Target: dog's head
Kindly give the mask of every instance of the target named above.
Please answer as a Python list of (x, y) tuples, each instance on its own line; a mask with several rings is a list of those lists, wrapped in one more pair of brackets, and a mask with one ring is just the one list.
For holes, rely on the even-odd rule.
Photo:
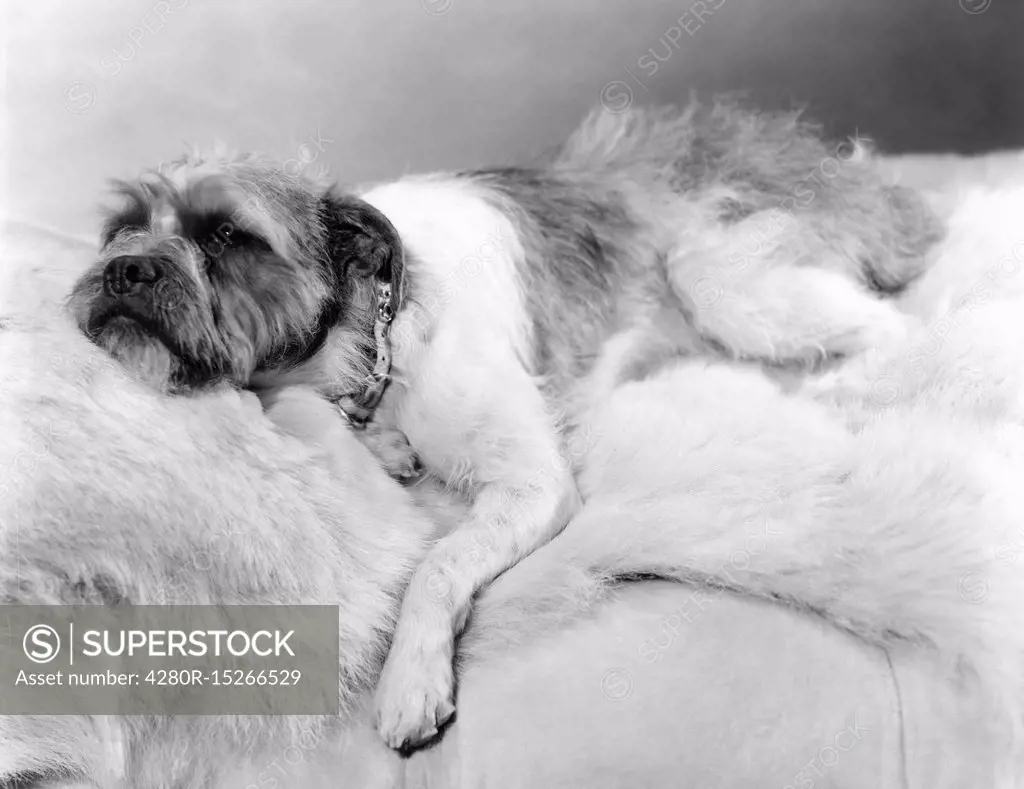
[(189, 156), (157, 170), (145, 172), (136, 183), (116, 182), (124, 204), (109, 215), (103, 233), (100, 258), (75, 284), (67, 305), (82, 331), (147, 382), (165, 391), (181, 391), (225, 381), (244, 387), (257, 372), (293, 367), (317, 353), (331, 329), (343, 324), (360, 330), (372, 355), (376, 292), (390, 293), (391, 304), (379, 306), (385, 311), (397, 309), (402, 291), (402, 252), (398, 234), (382, 213), (355, 197), (336, 193), (322, 183), (289, 174), (259, 156)]

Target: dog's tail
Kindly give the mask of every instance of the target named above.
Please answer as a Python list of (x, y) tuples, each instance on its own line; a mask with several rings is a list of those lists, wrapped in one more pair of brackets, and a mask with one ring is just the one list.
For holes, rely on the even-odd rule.
[(668, 177), (674, 165), (690, 147), (694, 141), (700, 104), (694, 99), (685, 108), (681, 109), (666, 106), (641, 108), (631, 106), (620, 112), (613, 112), (603, 107), (593, 109), (558, 150), (552, 163), (555, 168), (593, 172), (613, 170), (647, 171), (647, 176), (656, 175), (659, 179)]
[[(895, 177), (879, 166), (872, 140), (859, 135), (840, 139), (827, 139), (820, 125), (808, 119), (802, 110), (762, 110), (751, 108), (738, 94), (725, 94), (703, 104), (692, 94), (686, 106), (628, 107), (618, 113), (601, 106), (592, 110), (552, 157), (551, 167), (565, 170), (616, 174), (621, 189), (654, 194), (648, 209), (678, 211), (679, 200), (706, 199), (713, 218), (726, 225), (756, 214), (825, 215), (837, 226), (818, 230), (835, 242), (836, 249), (865, 266), (865, 282), (881, 292), (899, 292), (923, 271), (921, 258), (945, 236), (945, 225), (917, 191), (899, 184)], [(854, 238), (843, 238), (852, 229)]]

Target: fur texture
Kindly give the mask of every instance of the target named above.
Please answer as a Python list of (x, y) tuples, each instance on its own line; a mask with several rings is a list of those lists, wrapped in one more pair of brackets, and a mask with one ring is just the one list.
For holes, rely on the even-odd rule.
[[(5, 372), (0, 388), (6, 406), (0, 415), (3, 478), (0, 482), (0, 604), (39, 604), (300, 603), (327, 603), (340, 605), (340, 693), (345, 713), (341, 719), (280, 718), (13, 718), (0, 720), (0, 774), (80, 777), (101, 786), (189, 787), (206, 785), (225, 767), (237, 767), (272, 744), (287, 745), (311, 727), (335, 740), (340, 726), (377, 679), (405, 584), (427, 541), (435, 537), (436, 524), (457, 516), (450, 500), (430, 518), (431, 494), (420, 493), (428, 509), (418, 510), (336, 417), (333, 407), (308, 390), (282, 390), (264, 418), (230, 388), (199, 399), (161, 399), (131, 380), (101, 352), (82, 343), (67, 330), (23, 326), (0, 331), (0, 354)], [(222, 755), (225, 765), (191, 758), (180, 750), (189, 741)], [(231, 496), (231, 489), (265, 492), (260, 496)]]
[[(846, 368), (846, 379), (822, 378), (788, 398), (755, 373), (698, 360), (673, 366), (646, 381), (629, 383), (585, 420), (595, 428), (581, 485), (589, 500), (579, 518), (549, 545), (515, 568), (477, 604), (461, 649), (466, 660), (482, 659), (586, 615), (624, 578), (660, 573), (765, 597), (825, 619), (907, 655), (933, 655), (953, 666), (967, 690), (985, 701), (975, 725), (1005, 739), (1020, 711), (1022, 565), (1012, 552), (1024, 544), (1019, 532), (1021, 452), (1021, 282), (1013, 272), (1024, 189), (965, 200), (937, 265), (901, 303), (920, 320), (917, 337)], [(11, 310), (36, 306), (7, 302), (0, 342), (2, 376), (2, 582), (17, 603), (63, 600), (100, 571), (139, 600), (167, 587), (179, 601), (215, 595), (224, 600), (354, 599), (356, 585), (381, 603), (355, 611), (342, 633), (365, 628), (375, 645), (342, 647), (372, 675), (384, 645), (369, 612), (393, 609), (392, 579), (410, 573), (429, 527), (420, 520), (394, 520), (405, 494), (373, 469), (360, 445), (342, 432), (326, 458), (254, 417), (230, 390), (180, 401), (156, 397), (69, 332), (55, 331)], [(91, 719), (0, 718), (0, 774), (73, 775), (101, 787), (226, 786), (225, 772), (248, 761), (247, 753), (290, 742), (282, 721)], [(239, 518), (253, 534), (212, 566), (167, 560), (206, 550), (211, 534), (194, 513)], [(954, 331), (944, 329), (949, 303), (974, 292)], [(1006, 738), (999, 752), (1004, 776), (1022, 774)], [(55, 427), (59, 438), (42, 451), (35, 437)], [(339, 479), (318, 465), (345, 462), (351, 465)], [(275, 479), (274, 485), (246, 485), (250, 471)], [(986, 576), (987, 586), (961, 583), (965, 572)], [(175, 426), (162, 441), (151, 441), (155, 425)], [(905, 364), (912, 351), (929, 361), (922, 367)], [(372, 559), (350, 564), (359, 544)], [(382, 499), (368, 493), (376, 484), (388, 491)], [(175, 581), (183, 569), (189, 573), (183, 589)], [(324, 430), (337, 422), (322, 412)], [(941, 332), (943, 343), (923, 343)]]
[(377, 187), (356, 198), (290, 179), (255, 157), (192, 159), (123, 189), (130, 202), (108, 225), (102, 261), (77, 285), (70, 304), (83, 331), (155, 386), (181, 392), (220, 381), (268, 389), (302, 381), (335, 398), (362, 387), (374, 363), (372, 281), (384, 280), (401, 308), (395, 323), (394, 379), (376, 414), (373, 441), (392, 449), (401, 445), (380, 435), (403, 434), (432, 474), (473, 500), (467, 521), (432, 549), (411, 584), (378, 692), (380, 732), (393, 748), (422, 744), (454, 711), (453, 644), (478, 590), (559, 532), (581, 505), (568, 446), (589, 441), (578, 420), (622, 382), (641, 376), (668, 357), (705, 352), (778, 364), (806, 364), (861, 351), (905, 330), (902, 316), (875, 296), (898, 292), (919, 275), (941, 227), (912, 192), (885, 184), (865, 148), (854, 142), (831, 146), (796, 115), (760, 114), (723, 102), (710, 107), (592, 114), (552, 161), (535, 167), (420, 176)]

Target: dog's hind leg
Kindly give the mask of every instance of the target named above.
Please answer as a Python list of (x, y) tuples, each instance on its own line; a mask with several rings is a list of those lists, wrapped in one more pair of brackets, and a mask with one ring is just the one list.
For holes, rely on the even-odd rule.
[(767, 224), (768, 214), (752, 216), (732, 226), (722, 226), (684, 239), (667, 261), (668, 278), (698, 332), (733, 357), (779, 362), (811, 363), (831, 357), (849, 356), (905, 337), (909, 320), (888, 302), (873, 297), (846, 271), (836, 252), (820, 241), (812, 220), (788, 215), (783, 223)]

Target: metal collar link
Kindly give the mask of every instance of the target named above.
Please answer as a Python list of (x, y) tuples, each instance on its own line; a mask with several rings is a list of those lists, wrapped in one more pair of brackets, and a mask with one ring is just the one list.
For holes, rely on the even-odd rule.
[(354, 429), (364, 429), (381, 399), (391, 379), (392, 352), (390, 338), (390, 329), (395, 313), (392, 283), (378, 279), (376, 287), (377, 315), (374, 326), (374, 333), (376, 341), (376, 365), (368, 378), (366, 387), (360, 392), (342, 395), (334, 401), (342, 411)]
[(393, 292), (391, 282), (377, 281), (377, 288), (378, 320), (388, 324), (393, 320), (395, 312), (393, 302)]

